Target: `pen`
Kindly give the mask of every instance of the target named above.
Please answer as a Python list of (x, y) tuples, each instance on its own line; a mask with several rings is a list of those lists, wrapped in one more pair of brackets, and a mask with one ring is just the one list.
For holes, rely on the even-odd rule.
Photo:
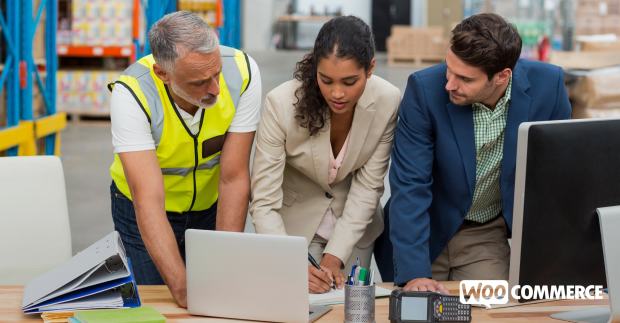
[(369, 281), (369, 285), (373, 285), (374, 283), (374, 269), (371, 269)]
[(354, 280), (352, 285), (358, 285), (360, 274), (362, 267), (359, 267), (359, 266), (355, 268)]
[[(323, 271), (319, 264), (317, 262), (314, 258), (309, 252), (308, 255), (308, 261), (317, 269), (321, 271)], [(332, 277), (332, 288), (335, 289), (335, 282)]]
[(311, 264), (316, 268), (320, 270), (321, 270), (321, 267), (320, 266), (314, 258), (309, 252), (308, 254), (308, 259)]
[(359, 277), (356, 283), (358, 283), (355, 285), (362, 286), (366, 285), (367, 277), (368, 272), (367, 269), (362, 267), (359, 272)]
[(358, 266), (356, 265), (352, 265), (352, 267), (350, 275), (349, 274), (350, 279), (350, 283), (347, 284), (351, 285), (354, 285), (354, 281), (355, 277), (356, 269)]

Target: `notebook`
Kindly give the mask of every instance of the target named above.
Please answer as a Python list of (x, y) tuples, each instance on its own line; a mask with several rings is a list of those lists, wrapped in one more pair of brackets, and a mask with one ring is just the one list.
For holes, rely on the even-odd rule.
[(165, 317), (153, 308), (143, 306), (143, 307), (123, 309), (92, 310), (75, 312), (72, 322), (79, 323), (105, 323), (109, 322), (122, 323), (163, 323), (166, 321)]

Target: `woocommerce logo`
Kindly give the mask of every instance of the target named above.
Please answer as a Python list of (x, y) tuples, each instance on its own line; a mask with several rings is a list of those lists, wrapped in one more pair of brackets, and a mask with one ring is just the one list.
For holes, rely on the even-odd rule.
[(587, 286), (575, 285), (515, 285), (510, 289), (506, 280), (462, 280), (459, 285), (460, 301), (463, 304), (482, 305), (489, 308), (493, 305), (499, 305), (508, 303), (510, 297), (514, 300), (555, 299), (603, 299), (603, 285), (591, 285)]

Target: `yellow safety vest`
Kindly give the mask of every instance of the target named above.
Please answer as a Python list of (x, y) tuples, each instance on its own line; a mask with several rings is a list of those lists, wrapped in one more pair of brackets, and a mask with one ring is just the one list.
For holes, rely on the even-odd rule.
[[(173, 212), (198, 211), (209, 209), (217, 200), (220, 169), (219, 163), (224, 137), (232, 121), (241, 95), (247, 87), (251, 77), (247, 55), (241, 51), (220, 45), (222, 61), (222, 71), (220, 78), (220, 93), (215, 105), (203, 111), (199, 131), (196, 135), (192, 135), (176, 109), (168, 88), (155, 74), (153, 68), (154, 60), (152, 55), (144, 57), (127, 68), (115, 83), (108, 86), (120, 85), (126, 87), (137, 101), (148, 119), (156, 148), (156, 153), (163, 176), (165, 193), (165, 210)], [(131, 200), (132, 198), (119, 155), (115, 154), (114, 161), (110, 168), (111, 177), (120, 191)], [(208, 155), (204, 147), (218, 147), (216, 151)]]

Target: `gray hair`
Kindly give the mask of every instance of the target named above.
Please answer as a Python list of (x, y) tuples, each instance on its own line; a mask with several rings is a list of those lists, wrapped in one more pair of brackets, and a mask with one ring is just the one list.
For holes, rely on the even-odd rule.
[(210, 53), (214, 51), (218, 48), (219, 42), (217, 36), (210, 26), (199, 16), (188, 11), (178, 11), (166, 15), (156, 22), (152, 27), (148, 34), (150, 44), (155, 61), (166, 71), (172, 71), (176, 60), (188, 53), (194, 52), (203, 53)]

